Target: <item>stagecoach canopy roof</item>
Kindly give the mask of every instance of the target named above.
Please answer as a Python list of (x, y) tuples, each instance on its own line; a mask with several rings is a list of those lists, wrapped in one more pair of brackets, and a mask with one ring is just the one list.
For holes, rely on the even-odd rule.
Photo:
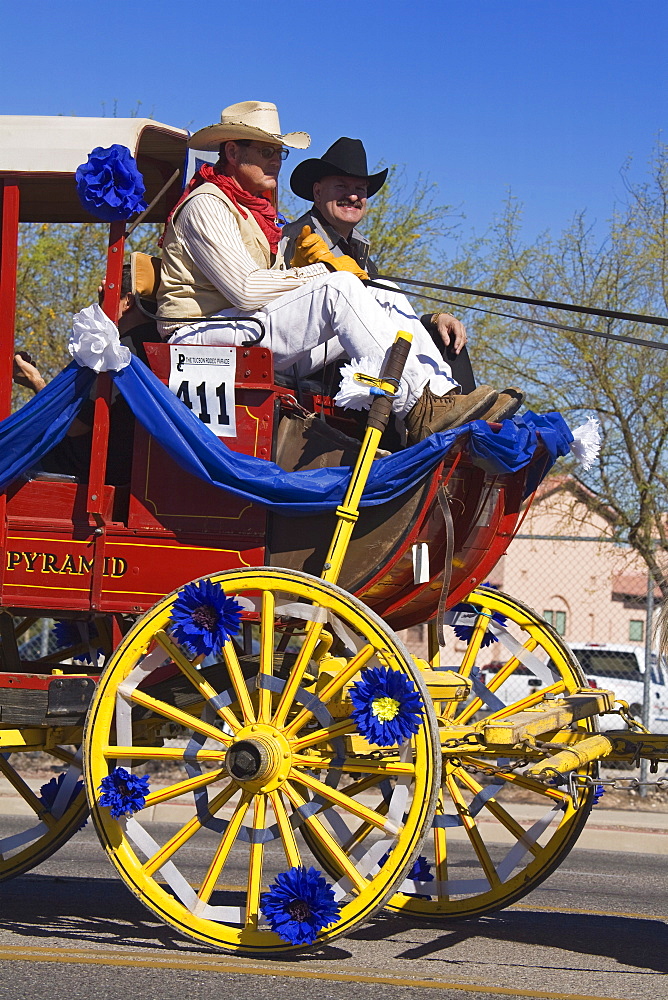
[(127, 146), (137, 161), (146, 186), (146, 199), (149, 204), (176, 169), (180, 170), (179, 177), (153, 209), (146, 221), (163, 221), (181, 189), (187, 156), (188, 131), (143, 118), (95, 118), (52, 116), (0, 116), (0, 178), (8, 182), (16, 178), (20, 188), (20, 222), (91, 222), (95, 219), (81, 207), (76, 191), (74, 176), (77, 167), (86, 161), (93, 148), (117, 144)]

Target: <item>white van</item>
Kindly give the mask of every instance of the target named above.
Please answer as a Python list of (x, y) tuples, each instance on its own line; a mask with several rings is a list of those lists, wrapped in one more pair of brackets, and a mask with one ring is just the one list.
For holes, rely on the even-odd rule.
[[(599, 687), (614, 691), (616, 697), (628, 702), (634, 715), (641, 719), (643, 696), (644, 674), (644, 648), (629, 645), (571, 642), (569, 646), (580, 663), (588, 683), (593, 688)], [(659, 661), (653, 653), (652, 680), (650, 691), (651, 707), (649, 728), (656, 733), (668, 733), (668, 671), (665, 659)], [(496, 693), (502, 702), (509, 704), (519, 700), (543, 686), (543, 680), (534, 674), (522, 664)], [(611, 715), (601, 717), (600, 723), (602, 731), (626, 728), (625, 724), (619, 716)], [(490, 662), (482, 668), (482, 680), (487, 684), (502, 664), (498, 662)], [(489, 647), (489, 651), (492, 655), (495, 647)]]
[[(629, 645), (613, 644), (581, 643), (574, 642), (569, 645), (581, 665), (591, 687), (601, 687), (613, 690), (616, 696), (628, 703), (634, 715), (641, 719), (644, 688), (645, 658), (644, 648)], [(661, 733), (668, 732), (668, 679), (665, 659), (652, 655), (650, 698), (650, 730)], [(602, 730), (624, 728), (622, 721), (611, 716), (601, 719)]]

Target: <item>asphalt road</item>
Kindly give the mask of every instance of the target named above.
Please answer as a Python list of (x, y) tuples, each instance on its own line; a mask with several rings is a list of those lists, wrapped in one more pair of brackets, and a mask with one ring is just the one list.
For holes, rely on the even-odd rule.
[(116, 878), (89, 825), (38, 870), (0, 886), (0, 998), (50, 1000), (59, 995), (85, 1000), (143, 998), (150, 1000), (199, 1000), (224, 992), (226, 1000), (263, 1000), (270, 997), (310, 1000), (382, 998), (388, 1000), (433, 996), (473, 1000), (497, 996), (639, 1000), (665, 1000), (668, 996), (668, 858), (647, 854), (573, 851), (556, 874), (514, 908), (478, 920), (451, 925), (413, 924), (397, 916), (380, 914), (351, 936), (308, 955), (274, 961), (246, 959), (206, 951), (157, 921)]

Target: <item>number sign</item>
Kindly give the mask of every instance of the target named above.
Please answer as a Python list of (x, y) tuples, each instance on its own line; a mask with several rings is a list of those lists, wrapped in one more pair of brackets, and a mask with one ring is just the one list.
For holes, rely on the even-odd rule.
[(217, 437), (236, 437), (235, 397), (236, 348), (232, 347), (204, 347), (184, 345), (170, 345), (170, 367), (169, 388)]

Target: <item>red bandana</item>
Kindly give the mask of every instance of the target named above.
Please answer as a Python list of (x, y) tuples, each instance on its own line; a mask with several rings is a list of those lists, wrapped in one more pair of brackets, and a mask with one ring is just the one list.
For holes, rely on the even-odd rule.
[(254, 195), (244, 190), (231, 178), (216, 171), (211, 164), (203, 164), (201, 168), (195, 173), (184, 193), (172, 210), (167, 220), (169, 222), (175, 211), (187, 196), (195, 189), (204, 183), (211, 183), (217, 186), (235, 205), (244, 219), (248, 217), (247, 209), (254, 217), (268, 241), (271, 253), (276, 255), (282, 232), (276, 223), (276, 212), (270, 201), (266, 197)]

